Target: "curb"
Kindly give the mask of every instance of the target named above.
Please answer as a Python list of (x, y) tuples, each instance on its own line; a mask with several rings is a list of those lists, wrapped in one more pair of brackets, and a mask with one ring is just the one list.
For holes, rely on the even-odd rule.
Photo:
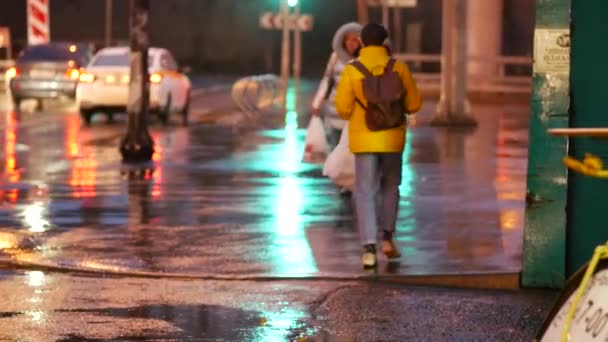
[(198, 281), (246, 281), (261, 282), (284, 281), (324, 281), (329, 282), (352, 281), (382, 282), (386, 283), (404, 285), (432, 286), (458, 288), (515, 290), (520, 288), (520, 273), (486, 274), (424, 275), (379, 275), (375, 274), (341, 275), (322, 274), (317, 276), (261, 275), (232, 275), (210, 274), (192, 274), (133, 271), (113, 269), (99, 269), (83, 267), (66, 266), (29, 262), (0, 260), (0, 268), (23, 270), (32, 270), (48, 272), (96, 275), (103, 277), (123, 277), (134, 278), (165, 279)]

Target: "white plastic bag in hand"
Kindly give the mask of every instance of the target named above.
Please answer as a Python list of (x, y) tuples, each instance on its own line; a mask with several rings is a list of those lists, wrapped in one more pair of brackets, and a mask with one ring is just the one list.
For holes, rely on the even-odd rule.
[(352, 189), (355, 181), (355, 155), (350, 150), (349, 143), (348, 122), (343, 128), (339, 142), (335, 149), (328, 155), (324, 165), (323, 174), (331, 179), (336, 185), (347, 188)]
[(320, 163), (324, 161), (327, 153), (327, 142), (322, 121), (318, 116), (313, 116), (310, 121), (307, 131), (303, 161), (310, 163)]

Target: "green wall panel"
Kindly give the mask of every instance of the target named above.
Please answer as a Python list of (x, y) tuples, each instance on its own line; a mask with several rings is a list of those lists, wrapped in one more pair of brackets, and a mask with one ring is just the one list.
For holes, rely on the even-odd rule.
[[(522, 283), (523, 287), (561, 287), (565, 281), (566, 219), (567, 184), (567, 172), (562, 163), (562, 159), (567, 153), (567, 139), (547, 135), (547, 129), (568, 127), (569, 93), (569, 72), (540, 68), (535, 63), (531, 104), (530, 135), (527, 188), (528, 192), (524, 236), (524, 245)], [(548, 29), (570, 29), (570, 0), (537, 0), (536, 12), (536, 37), (544, 37)], [(536, 51), (540, 45), (535, 38), (535, 62), (544, 56)]]
[[(608, 34), (608, 0), (585, 0), (572, 2), (572, 72), (571, 76), (572, 98), (570, 123), (572, 127), (608, 127), (608, 45), (605, 38)], [(608, 240), (608, 180), (597, 179), (571, 173), (569, 185), (567, 240), (567, 273), (571, 274), (584, 264), (590, 258), (595, 246), (604, 243)], [(586, 152), (598, 155), (608, 164), (608, 139), (576, 138), (570, 140), (570, 154), (581, 160)]]

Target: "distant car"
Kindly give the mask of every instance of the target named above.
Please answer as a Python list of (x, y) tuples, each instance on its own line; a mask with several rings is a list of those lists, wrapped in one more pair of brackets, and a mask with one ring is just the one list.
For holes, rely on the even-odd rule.
[[(127, 47), (112, 47), (100, 50), (94, 57), (80, 76), (80, 80), (77, 90), (77, 101), (79, 105), (81, 117), (86, 124), (90, 124), (93, 115), (98, 112), (102, 112), (108, 115), (111, 120), (113, 113), (126, 112), (130, 72), (129, 55), (131, 50)], [(190, 100), (191, 83), (189, 79), (179, 67), (172, 55), (168, 50), (160, 48), (150, 48), (148, 55), (150, 90), (149, 110), (159, 116), (162, 123), (166, 125), (169, 121), (171, 113), (181, 113), (182, 124), (187, 126)]]
[(28, 46), (16, 60), (15, 65), (6, 71), (5, 76), (8, 81), (9, 88), (13, 103), (18, 110), (21, 101), (27, 99), (53, 99), (64, 97), (75, 99), (76, 95), (76, 87), (80, 74), (80, 69), (89, 63), (92, 53), (88, 46), (80, 44), (64, 43), (50, 43)]

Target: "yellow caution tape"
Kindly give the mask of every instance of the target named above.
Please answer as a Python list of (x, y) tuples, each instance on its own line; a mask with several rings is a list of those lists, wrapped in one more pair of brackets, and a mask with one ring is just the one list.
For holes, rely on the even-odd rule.
[(602, 160), (598, 157), (591, 154), (586, 154), (582, 162), (578, 160), (568, 156), (563, 159), (564, 164), (570, 169), (585, 175), (598, 178), (608, 178), (608, 169), (603, 169), (603, 164)]

